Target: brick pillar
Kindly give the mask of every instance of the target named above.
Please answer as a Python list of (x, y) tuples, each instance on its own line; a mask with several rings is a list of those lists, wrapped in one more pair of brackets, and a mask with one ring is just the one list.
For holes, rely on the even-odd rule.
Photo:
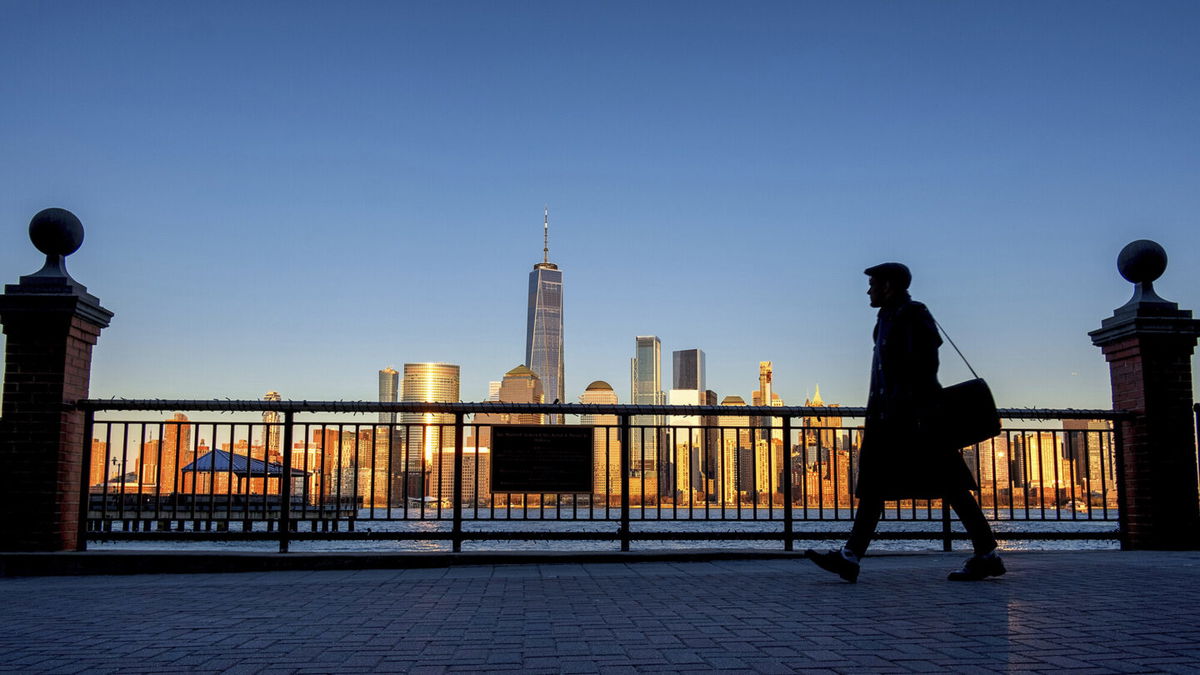
[(45, 266), (34, 274), (20, 277), (20, 283), (7, 285), (0, 299), (0, 318), (6, 338), (3, 410), (0, 428), (0, 551), (59, 551), (80, 549), (80, 490), (88, 474), (84, 462), (84, 416), (73, 405), (88, 395), (92, 348), (113, 315), (66, 272), (64, 258), (81, 246), (84, 228), (73, 214), (61, 209), (47, 209), (35, 215), (30, 225), (30, 239), (48, 257)]
[(1200, 330), (1200, 321), (1192, 319), (1192, 313), (1156, 295), (1152, 284), (1166, 268), (1166, 252), (1155, 242), (1140, 239), (1124, 247), (1117, 262), (1121, 275), (1136, 285), (1133, 298), (1102, 323), (1102, 328), (1089, 333), (1095, 345), (1099, 346), (1110, 366), (1113, 408), (1133, 413), (1131, 419), (1121, 423), (1122, 447), (1118, 448), (1117, 466), (1122, 548), (1129, 549), (1190, 549), (1200, 547), (1200, 509), (1197, 485), (1197, 458), (1193, 426), (1192, 355)]

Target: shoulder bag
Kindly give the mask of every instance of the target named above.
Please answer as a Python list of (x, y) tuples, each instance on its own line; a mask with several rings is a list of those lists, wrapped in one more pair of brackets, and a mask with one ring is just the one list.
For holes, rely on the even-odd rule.
[(978, 376), (945, 330), (935, 321), (935, 323), (967, 366), (974, 378), (942, 389), (938, 414), (938, 425), (941, 429), (940, 436), (947, 446), (957, 449), (972, 445), (997, 436), (1001, 430), (1001, 421), (990, 389), (985, 381)]

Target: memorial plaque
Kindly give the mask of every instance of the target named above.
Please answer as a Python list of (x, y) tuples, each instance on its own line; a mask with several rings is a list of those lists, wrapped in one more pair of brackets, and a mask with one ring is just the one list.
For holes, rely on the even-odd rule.
[(594, 427), (577, 425), (494, 425), (492, 429), (491, 466), (492, 473), (491, 490), (498, 493), (591, 493), (593, 488), (593, 443)]

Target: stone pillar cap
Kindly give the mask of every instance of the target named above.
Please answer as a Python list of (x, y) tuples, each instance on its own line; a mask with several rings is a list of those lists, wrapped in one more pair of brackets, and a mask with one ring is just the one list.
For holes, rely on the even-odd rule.
[[(78, 299), (74, 304), (76, 313), (102, 326), (107, 326), (112, 316), (112, 312), (102, 307), (95, 296), (87, 292), (86, 286), (73, 279), (66, 269), (65, 258), (79, 249), (84, 239), (84, 228), (80, 220), (70, 211), (60, 208), (46, 208), (34, 215), (29, 224), (29, 238), (36, 248), (47, 256), (42, 268), (36, 272), (20, 277), (19, 283), (6, 285), (4, 294), (0, 301), (0, 311), (24, 309), (33, 310), (36, 303), (30, 296), (49, 296)], [(60, 301), (41, 303), (43, 310), (63, 306)]]
[(1102, 345), (1137, 334), (1173, 334), (1193, 337), (1200, 334), (1200, 321), (1192, 320), (1192, 311), (1179, 309), (1178, 304), (1160, 297), (1153, 288), (1153, 282), (1162, 276), (1167, 266), (1167, 254), (1161, 245), (1151, 240), (1141, 239), (1127, 244), (1118, 255), (1117, 268), (1122, 277), (1134, 284), (1134, 291), (1130, 300), (1124, 305), (1116, 309), (1111, 317), (1104, 320), (1100, 329), (1090, 332), (1094, 344)]

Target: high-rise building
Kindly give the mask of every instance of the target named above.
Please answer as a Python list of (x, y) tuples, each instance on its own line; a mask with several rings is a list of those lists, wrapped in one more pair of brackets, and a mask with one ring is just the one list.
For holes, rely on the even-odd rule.
[[(686, 500), (690, 494), (702, 489), (703, 483), (700, 473), (704, 443), (704, 432), (699, 427), (701, 423), (701, 417), (697, 415), (672, 415), (667, 418), (666, 438), (668, 442), (664, 444), (660, 474), (666, 476), (674, 488), (676, 498)], [(668, 394), (668, 404), (694, 406), (702, 405), (706, 395), (705, 391), (690, 389), (671, 389)]]
[[(847, 436), (839, 431), (842, 426), (842, 417), (834, 410), (828, 415), (802, 417), (801, 425), (803, 430), (801, 441), (803, 449), (802, 464), (810, 466), (819, 463), (825, 472), (831, 471), (830, 457), (836, 452), (848, 452), (850, 448)], [(804, 407), (819, 407), (840, 408), (839, 404), (826, 404), (821, 397), (819, 384), (815, 390), (813, 397), (805, 400)]]
[[(701, 425), (704, 429), (704, 452), (701, 463), (700, 473), (704, 481), (704, 491), (709, 502), (719, 500), (720, 488), (718, 484), (721, 446), (720, 441), (719, 416), (715, 415), (705, 415), (700, 417)], [(701, 405), (712, 407), (719, 405), (719, 398), (716, 392), (711, 390), (705, 390), (701, 399)]]
[[(464, 505), (486, 505), (491, 498), (490, 480), (491, 476), (490, 449), (482, 446), (464, 445), (462, 463), (462, 487), (461, 494)], [(455, 469), (455, 447), (451, 445), (440, 448), (430, 465), (431, 476), (429, 496), (437, 499), (438, 504), (453, 504)]]
[(753, 392), (752, 399), (752, 405), (757, 406), (782, 407), (783, 403), (779, 395), (773, 392), (773, 366), (771, 361), (763, 361), (759, 363), (759, 389)]
[[(534, 371), (524, 365), (519, 365), (506, 373), (502, 381), (499, 394), (499, 401), (507, 403), (526, 403), (533, 404), (545, 402), (545, 396), (541, 379)], [(510, 413), (508, 422), (516, 424), (541, 424), (544, 420), (543, 413)]]
[(1066, 457), (1075, 472), (1073, 478), (1079, 489), (1077, 494), (1100, 496), (1115, 484), (1115, 458), (1113, 444), (1108, 433), (1112, 428), (1111, 422), (1104, 420), (1063, 420), (1062, 425), (1067, 434), (1064, 449)]
[[(380, 402), (397, 402), (399, 390), (399, 372), (390, 367), (378, 371), (378, 394)], [(388, 412), (379, 413), (379, 424), (390, 425), (395, 424), (396, 418), (396, 413)]]
[(673, 360), (672, 389), (706, 391), (705, 370), (705, 353), (699, 349), (689, 349), (687, 350), (677, 350), (672, 353)]
[(1041, 491), (1069, 487), (1072, 472), (1069, 467), (1061, 467), (1059, 457), (1065, 457), (1063, 437), (1053, 431), (1032, 431), (1012, 435), (1010, 475), (1015, 486), (1032, 492), (1028, 498), (1031, 503), (1040, 501)]
[[(268, 460), (274, 462), (280, 460), (274, 459), (281, 457), (282, 445), (281, 447), (282, 431), (281, 418), (278, 411), (264, 411), (263, 420), (265, 429), (267, 457)], [(281, 401), (281, 394), (276, 391), (267, 391), (263, 397), (263, 401)]]
[(312, 446), (318, 446), (331, 469), (330, 494), (343, 497), (358, 496), (365, 507), (403, 506), (405, 496), (415, 496), (420, 493), (407, 494), (406, 473), (400, 457), (404, 447), (393, 442), (392, 436), (383, 431), (386, 427), (370, 425), (346, 429), (339, 425), (312, 431)]
[(181, 469), (193, 461), (196, 456), (191, 442), (192, 426), (187, 416), (182, 413), (174, 413), (166, 422), (162, 423), (162, 440), (153, 439), (143, 443), (142, 450), (138, 457), (138, 478), (143, 485), (143, 490), (155, 491), (163, 495), (179, 492), (181, 483)]
[[(405, 456), (398, 464), (403, 465), (406, 475), (407, 497), (425, 496), (424, 472), (436, 453), (448, 440), (453, 444), (454, 430), (454, 415), (447, 413), (402, 413), (399, 420), (404, 424)], [(460, 367), (454, 364), (442, 363), (408, 363), (403, 366), (402, 402), (460, 402)]]
[[(704, 420), (698, 415), (672, 415), (668, 421), (671, 443), (667, 443), (662, 472), (670, 474), (677, 498), (684, 498), (697, 492), (704, 492), (705, 482), (702, 470), (704, 466), (705, 434), (700, 427)], [(698, 406), (707, 404), (707, 391), (705, 387), (705, 353), (699, 349), (673, 351), (673, 367), (672, 378), (673, 386), (668, 395), (668, 404)]]
[[(408, 472), (404, 465), (403, 453), (404, 443), (402, 439), (403, 431), (396, 423), (397, 417), (396, 412), (380, 412), (379, 417), (379, 426), (375, 429), (374, 440), (376, 454), (380, 454), (385, 461), (377, 462), (375, 481), (377, 485), (381, 483), (390, 484), (391, 497), (393, 501), (405, 492)], [(400, 374), (390, 366), (378, 372), (378, 394), (380, 402), (398, 402), (400, 393)], [(378, 494), (372, 498), (378, 503)]]
[[(784, 442), (782, 428), (782, 418), (778, 417), (761, 416), (756, 419), (756, 425), (765, 430), (756, 437), (756, 452), (768, 454), (768, 463), (771, 468), (768, 477), (767, 489), (760, 487), (759, 491), (770, 491), (779, 485), (786, 470), (784, 466)], [(775, 407), (782, 407), (784, 402), (779, 395), (773, 392), (773, 367), (771, 361), (762, 361), (759, 365), (759, 390), (753, 392), (752, 401), (754, 406)]]
[[(717, 492), (724, 503), (737, 503), (740, 491), (752, 492), (754, 488), (754, 480), (755, 472), (751, 424), (749, 416), (738, 416), (724, 415), (719, 418), (721, 451), (716, 469), (718, 488)], [(719, 405), (745, 407), (746, 403), (742, 397), (731, 395), (724, 398)]]
[(489, 381), (488, 386), (488, 393), (485, 400), (495, 402), (499, 401), (500, 388), (503, 381)]
[[(580, 416), (581, 425), (596, 425), (593, 447), (593, 499), (602, 504), (621, 495), (620, 459), (620, 436), (618, 426), (618, 416), (610, 414), (585, 414)], [(590, 383), (580, 398), (580, 403), (614, 405), (618, 403), (618, 397), (609, 383), (600, 380)]]
[[(505, 403), (524, 403), (531, 404), (544, 402), (544, 395), (540, 378), (534, 372), (524, 365), (519, 365), (506, 373), (500, 384), (497, 401)], [(544, 424), (546, 415), (540, 413), (481, 413), (476, 415), (474, 420), (479, 446), (490, 447), (491, 439), (491, 426), (498, 424)]]
[[(535, 264), (529, 278), (525, 363), (541, 380), (546, 400), (550, 402), (564, 402), (563, 314), (562, 273), (555, 264), (548, 261), (548, 208), (544, 222), (544, 257), (542, 262)], [(550, 423), (562, 423), (562, 415), (550, 415)]]
[[(631, 362), (631, 403), (635, 405), (661, 405), (665, 403), (665, 395), (662, 390), (661, 369), (661, 342), (657, 336), (636, 336), (635, 341), (635, 356)], [(660, 443), (664, 418), (660, 415), (636, 415), (631, 417), (631, 476), (639, 478), (644, 475), (653, 475), (656, 484), (669, 491), (674, 489), (670, 481), (657, 481), (660, 464), (659, 452), (664, 444)]]
[(89, 478), (90, 489), (94, 492), (103, 490), (105, 482), (115, 474), (119, 463), (108, 457), (108, 444), (94, 437), (91, 442), (91, 448)]

